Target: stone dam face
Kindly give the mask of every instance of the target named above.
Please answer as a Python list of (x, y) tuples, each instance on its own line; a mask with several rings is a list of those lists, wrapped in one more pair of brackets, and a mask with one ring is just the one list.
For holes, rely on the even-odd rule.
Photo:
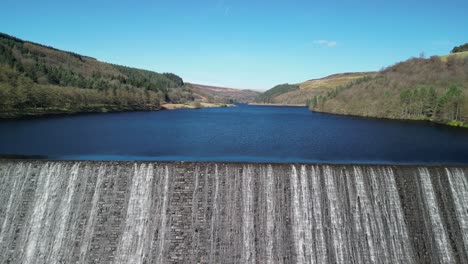
[(442, 167), (372, 166), (277, 164), (112, 162), (60, 162), (0, 160), (0, 263), (468, 263), (468, 168)]

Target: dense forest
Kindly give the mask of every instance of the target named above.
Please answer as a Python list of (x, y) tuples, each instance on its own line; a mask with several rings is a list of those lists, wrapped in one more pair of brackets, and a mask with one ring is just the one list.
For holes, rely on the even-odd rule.
[(282, 94), (299, 89), (299, 85), (287, 84), (282, 84), (274, 87), (261, 94), (257, 96), (256, 102), (261, 103), (275, 103), (274, 98), (279, 95)]
[(182, 103), (195, 100), (192, 91), (179, 76), (171, 73), (158, 73), (100, 62), (93, 58), (29, 42), (0, 33), (0, 116), (5, 117), (51, 113), (95, 112), (137, 110), (148, 110), (159, 109), (161, 102)]
[(461, 125), (465, 126), (468, 122), (468, 57), (452, 55), (443, 60), (439, 56), (434, 56), (428, 59), (422, 58), (413, 58), (382, 70), (374, 76), (367, 76), (353, 81), (345, 85), (332, 89), (321, 95), (313, 97), (309, 106), (311, 110), (315, 111), (383, 118), (423, 120), (427, 120), (454, 125)]

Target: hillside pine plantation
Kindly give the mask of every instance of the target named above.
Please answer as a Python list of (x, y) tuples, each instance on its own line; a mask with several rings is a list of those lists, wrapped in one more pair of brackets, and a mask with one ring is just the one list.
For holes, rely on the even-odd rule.
[(93, 58), (26, 41), (4, 34), (0, 34), (0, 117), (18, 117), (32, 115), (89, 112), (159, 110), (163, 103), (201, 105), (200, 102), (221, 105), (231, 102), (249, 102), (254, 100), (258, 93), (250, 90), (240, 90), (215, 87), (195, 86), (184, 82), (182, 78), (172, 73), (159, 73), (101, 62)]

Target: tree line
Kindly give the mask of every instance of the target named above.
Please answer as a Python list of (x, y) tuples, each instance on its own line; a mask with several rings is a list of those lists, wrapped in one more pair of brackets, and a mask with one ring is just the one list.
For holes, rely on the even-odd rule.
[(458, 46), (454, 47), (451, 52), (452, 53), (456, 53), (468, 51), (468, 43), (465, 43), (465, 44)]
[(444, 93), (438, 95), (435, 88), (432, 86), (422, 86), (412, 89), (406, 89), (400, 92), (400, 99), (402, 106), (402, 115), (404, 118), (421, 117), (421, 116), (430, 119), (436, 118), (443, 113), (451, 120), (460, 121), (462, 117), (461, 113), (461, 109), (463, 101), (463, 91), (458, 85), (451, 85)]

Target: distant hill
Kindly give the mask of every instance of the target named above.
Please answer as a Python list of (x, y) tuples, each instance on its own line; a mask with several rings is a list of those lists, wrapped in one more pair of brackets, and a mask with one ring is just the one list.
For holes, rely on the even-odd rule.
[(314, 96), (324, 95), (331, 90), (347, 84), (360, 78), (367, 76), (373, 76), (375, 72), (357, 72), (355, 73), (345, 73), (332, 75), (319, 79), (315, 79), (292, 85), (288, 84), (278, 85), (258, 96), (256, 101), (262, 103), (285, 104), (307, 105)]
[(183, 79), (173, 73), (160, 73), (101, 62), (90, 57), (23, 40), (4, 34), (0, 34), (0, 117), (11, 117), (57, 113), (92, 112), (150, 110), (159, 109), (162, 103), (182, 103), (193, 102), (203, 95), (199, 95), (191, 86), (184, 83)]
[(200, 100), (200, 101), (209, 103), (213, 102), (236, 103), (248, 103), (253, 102), (260, 93), (256, 91), (244, 89), (245, 90), (229, 88), (212, 86), (196, 84), (188, 84), (191, 88), (195, 94), (195, 98)]
[(413, 58), (387, 68), (373, 75), (357, 79), (345, 85), (331, 90), (324, 94), (313, 97), (310, 103), (310, 110), (333, 113), (383, 118), (429, 120), (454, 125), (466, 125), (468, 121), (468, 56), (464, 53), (439, 57), (435, 56), (428, 59), (420, 58)]
[(281, 95), (289, 92), (298, 90), (299, 86), (298, 85), (290, 84), (282, 84), (274, 87), (258, 95), (258, 96), (255, 101), (258, 103), (276, 104), (277, 103), (287, 103), (285, 102), (279, 101), (278, 102), (277, 97)]

